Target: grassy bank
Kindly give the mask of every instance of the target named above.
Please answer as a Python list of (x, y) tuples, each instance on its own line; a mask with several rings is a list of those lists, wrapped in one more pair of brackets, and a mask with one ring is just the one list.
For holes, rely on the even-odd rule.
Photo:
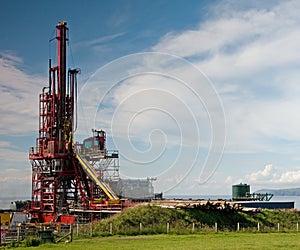
[(297, 231), (297, 223), (300, 222), (300, 212), (293, 210), (289, 211), (275, 210), (262, 210), (258, 212), (244, 212), (235, 210), (205, 209), (201, 208), (185, 209), (171, 209), (148, 205), (146, 206), (140, 206), (128, 209), (122, 213), (111, 217), (93, 224), (92, 233), (96, 236), (102, 236), (114, 234), (123, 235), (156, 234), (167, 233), (184, 234), (202, 232), (214, 230), (217, 222), (218, 230), (225, 231), (236, 231), (239, 223), (240, 230), (257, 230), (258, 223), (260, 230), (279, 231), (291, 230), (292, 231)]

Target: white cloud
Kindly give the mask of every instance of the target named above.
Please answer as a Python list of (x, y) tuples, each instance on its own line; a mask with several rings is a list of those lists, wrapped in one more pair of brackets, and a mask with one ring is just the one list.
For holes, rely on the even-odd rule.
[(27, 152), (17, 151), (17, 149), (13, 149), (1, 148), (0, 146), (0, 160), (2, 161), (14, 163), (23, 163), (27, 165), (29, 164), (28, 161), (28, 154)]
[[(291, 188), (299, 186), (300, 178), (300, 172), (299, 168), (293, 169), (295, 170), (290, 170), (285, 168), (273, 167), (272, 164), (267, 164), (263, 169), (254, 171), (254, 172), (246, 174), (243, 178), (234, 178), (230, 176), (226, 179), (225, 184), (229, 180), (234, 180), (234, 183), (238, 183), (242, 182), (250, 184), (253, 190), (271, 188), (269, 189), (278, 188)], [(232, 181), (227, 184), (232, 183)]]
[[(196, 28), (179, 32), (171, 32), (167, 34), (154, 46), (152, 50), (184, 57), (190, 60), (211, 79), (220, 95), (225, 108), (227, 132), (226, 153), (254, 154), (266, 152), (270, 153), (296, 154), (297, 147), (292, 148), (284, 145), (288, 142), (295, 142), (299, 141), (300, 116), (297, 109), (300, 105), (297, 93), (300, 93), (300, 86), (298, 82), (300, 75), (298, 71), (300, 58), (300, 33), (298, 29), (300, 19), (294, 10), (300, 7), (298, 2), (290, 1), (277, 4), (271, 4), (265, 8), (256, 8), (240, 10), (236, 8), (226, 9), (222, 4), (216, 7), (218, 13), (224, 13), (199, 24)], [(145, 98), (138, 98), (135, 93), (141, 94), (142, 90), (153, 88), (163, 88), (172, 89), (174, 96), (182, 98), (193, 111), (195, 116), (202, 122), (204, 113), (197, 105), (184, 91), (173, 84), (170, 88), (167, 82), (145, 77), (119, 81), (118, 77), (118, 70), (123, 71), (124, 67), (120, 66), (113, 72), (113, 78), (98, 80), (98, 85), (110, 81), (119, 83), (118, 87), (110, 92), (108, 100), (102, 108), (99, 122), (107, 122), (117, 106), (122, 106), (119, 110), (120, 116), (115, 121), (118, 126), (114, 133), (128, 132), (128, 119), (138, 112), (137, 107), (142, 107), (152, 101), (157, 106), (166, 104), (170, 100), (157, 95), (150, 95), (149, 99)], [(143, 66), (147, 70), (149, 65), (156, 65), (150, 69), (156, 72), (167, 72), (175, 76), (178, 72), (188, 80), (197, 79), (187, 68), (173, 64), (167, 60), (151, 61), (151, 58), (145, 57), (144, 61), (134, 68), (130, 68), (129, 75), (136, 74)], [(169, 119), (161, 119), (161, 114), (152, 114), (148, 116), (137, 116), (134, 120), (137, 126), (133, 127), (137, 137), (149, 142), (148, 132), (153, 128), (153, 124), (158, 124), (168, 132), (172, 132), (172, 126), (168, 127)], [(265, 181), (266, 177), (273, 178), (272, 171), (276, 171), (269, 165), (263, 170), (258, 171), (246, 176), (250, 181), (257, 182)], [(210, 96), (206, 90), (202, 89), (204, 95)], [(227, 184), (235, 178), (226, 179)], [(204, 126), (201, 131), (210, 131)], [(180, 111), (175, 104), (173, 110)], [(207, 135), (203, 135), (200, 140), (206, 139)], [(214, 99), (211, 99), (208, 103), (214, 103)], [(192, 129), (188, 135), (194, 135)], [(90, 101), (96, 102), (92, 97)], [(112, 123), (108, 122), (107, 127)]]
[[(232, 2), (218, 5), (215, 9), (218, 14), (190, 30), (167, 33), (151, 50), (182, 56), (190, 60), (212, 80), (223, 101), (226, 115), (227, 137), (227, 152), (244, 154), (262, 152), (267, 152), (297, 155), (297, 147), (286, 147), (284, 141), (299, 143), (300, 116), (298, 111), (300, 88), (298, 82), (300, 78), (299, 67), (300, 58), (299, 1), (285, 1), (276, 5), (272, 3), (266, 8), (241, 9), (232, 6)], [(192, 111), (200, 122), (205, 116), (205, 110), (181, 87), (176, 86), (168, 81), (161, 82), (153, 77), (142, 77), (119, 82), (118, 73), (127, 69), (118, 64), (117, 70), (110, 72), (110, 79), (96, 78), (96, 90), (87, 86), (87, 92), (99, 94), (90, 99), (85, 94), (83, 106), (89, 102), (96, 106), (84, 106), (88, 114), (86, 130), (89, 135), (95, 112), (100, 98), (107, 91), (108, 82), (120, 84), (108, 94), (102, 105), (96, 125), (110, 129), (112, 115), (117, 106), (121, 109), (116, 121), (116, 134), (125, 132), (123, 138), (128, 139), (128, 119), (152, 101), (152, 106), (169, 107), (170, 99), (163, 95), (155, 95), (150, 89), (169, 89), (174, 96), (180, 98)], [(1, 115), (0, 134), (22, 134), (37, 130), (38, 94), (46, 81), (37, 76), (31, 76), (22, 69), (22, 59), (9, 52), (2, 52), (0, 58), (0, 109)], [(152, 112), (150, 116), (144, 112), (130, 121), (135, 136), (146, 142), (153, 143), (148, 136), (156, 126), (165, 131), (173, 145), (180, 142), (175, 124), (168, 126), (172, 119), (164, 119), (163, 114)], [(245, 179), (257, 184), (265, 183), (269, 185), (296, 184), (299, 179), (299, 171), (286, 168), (284, 173), (268, 164), (264, 169), (251, 172), (245, 175)], [(198, 78), (186, 67), (174, 65), (169, 61), (152, 61), (146, 57), (139, 65), (129, 70), (129, 75), (136, 73), (142, 66), (149, 70), (151, 64), (153, 71), (162, 72), (167, 71), (175, 76), (178, 72), (188, 80), (194, 80)], [(180, 102), (173, 102), (170, 112), (177, 112), (177, 120), (182, 121), (182, 128), (188, 131), (185, 138), (198, 139), (193, 130), (188, 130), (190, 123), (184, 120), (185, 111), (177, 107)], [(76, 44), (98, 48), (126, 33), (117, 33)], [(14, 151), (7, 142), (0, 142), (1, 150), (0, 159), (5, 159), (6, 154), (14, 154), (15, 159), (22, 159), (26, 153)], [(201, 142), (209, 143), (209, 130), (203, 122), (199, 125), (204, 133), (200, 136)], [(182, 174), (177, 172), (167, 180), (170, 185), (182, 178)], [(223, 176), (222, 185), (232, 183), (235, 178), (232, 173), (227, 179)], [(195, 188), (187, 178), (185, 191)], [(207, 98), (207, 102), (214, 108), (214, 99)], [(152, 95), (142, 96), (142, 90), (147, 90)], [(127, 19), (121, 18), (116, 25)], [(280, 139), (279, 143), (274, 143), (274, 139)], [(165, 138), (161, 137), (155, 137), (159, 141)], [(209, 95), (205, 88), (202, 93)], [(133, 95), (138, 92), (140, 96)], [(222, 193), (222, 187), (218, 188)]]
[(126, 32), (121, 32), (119, 33), (113, 34), (111, 35), (103, 36), (90, 40), (82, 41), (75, 44), (73, 45), (76, 47), (82, 47), (80, 46), (90, 47), (99, 46), (103, 44), (111, 42), (111, 41), (124, 35), (125, 33)]
[(16, 143), (17, 140), (10, 141), (10, 136), (26, 135), (31, 134), (38, 129), (38, 97), (42, 87), (46, 83), (45, 79), (35, 75), (31, 75), (24, 70), (23, 60), (10, 51), (0, 52), (0, 112), (1, 116), (0, 131), (1, 140), (0, 143), (0, 161), (1, 165), (0, 174), (0, 183), (1, 197), (14, 196), (19, 197), (23, 195), (28, 196), (30, 191), (30, 165), (28, 161), (28, 152), (21, 151), (26, 149), (22, 149), (22, 143), (20, 138), (20, 144)]
[(232, 184), (233, 182), (233, 177), (232, 176), (228, 176), (225, 180), (225, 183), (228, 184)]
[(8, 141), (0, 141), (0, 148), (5, 148), (3, 147), (8, 148), (17, 148), (17, 146), (12, 144), (12, 142)]
[(254, 9), (243, 11), (234, 10), (224, 14), (221, 18), (212, 19), (200, 24), (196, 29), (184, 31), (180, 33), (170, 33), (163, 37), (159, 43), (153, 47), (153, 51), (158, 51), (165, 52), (192, 59), (210, 78), (217, 79), (222, 79), (225, 77), (237, 77), (239, 80), (242, 76), (253, 77), (254, 72), (260, 72), (273, 67), (279, 67), (299, 62), (300, 54), (299, 46), (300, 34), (298, 27), (300, 18), (293, 14), (296, 8), (300, 8), (299, 2), (289, 1), (267, 9)]
[(300, 179), (300, 170), (297, 170), (293, 171), (288, 171), (284, 173), (281, 174), (278, 179), (278, 182), (283, 183), (288, 185), (290, 184), (299, 185)]
[[(261, 70), (267, 67), (276, 66), (297, 61), (300, 54), (299, 49), (299, 36), (298, 25), (300, 18), (296, 15), (290, 14), (295, 12), (295, 8), (300, 8), (299, 2), (288, 1), (268, 9), (239, 11), (237, 10), (227, 12), (220, 18), (215, 18), (200, 24), (197, 29), (184, 31), (180, 33), (170, 33), (163, 37), (159, 43), (153, 47), (153, 51), (160, 51), (169, 53), (188, 58), (197, 58), (192, 60), (200, 62), (199, 65), (210, 76), (222, 77), (228, 75), (231, 71), (230, 75), (246, 73), (252, 74), (253, 70)], [(219, 11), (224, 13), (224, 10)]]
[(1, 116), (0, 131), (0, 135), (4, 135), (8, 134), (12, 135), (23, 134), (27, 134), (37, 130), (38, 104), (38, 96), (42, 87), (46, 83), (45, 79), (38, 76), (27, 74), (22, 68), (22, 59), (14, 55), (10, 52), (1, 52), (0, 59), (0, 110)]
[(4, 169), (6, 170), (1, 171), (0, 178), (0, 182), (1, 182), (20, 181), (28, 184), (28, 180), (30, 179), (29, 169), (31, 169), (27, 167), (25, 170), (26, 174), (24, 176), (24, 170), (9, 168)]
[(15, 65), (21, 63), (23, 63), (23, 59), (15, 55), (14, 54), (12, 51), (7, 51), (3, 52), (4, 51), (0, 52), (0, 56), (6, 59), (7, 60), (7, 64), (3, 64), (9, 66), (9, 64)]
[(297, 0), (277, 3), (270, 3), (267, 7), (238, 10), (239, 5), (227, 2), (216, 6), (215, 11), (217, 15), (191, 30), (186, 30), (179, 33), (172, 32), (163, 37), (159, 43), (153, 47), (154, 51), (166, 52), (190, 59), (212, 80), (221, 96), (225, 109), (227, 124), (227, 152), (251, 152), (268, 151), (275, 152), (279, 150), (294, 151), (286, 147), (282, 150), (281, 145), (274, 143), (273, 139), (294, 141), (299, 139), (298, 127), (300, 126), (300, 116), (297, 108), (299, 104), (298, 95), (300, 88), (298, 81), (300, 74), (298, 70), (300, 59), (300, 36), (299, 27), (300, 19), (295, 10), (300, 8), (300, 4)]
[(1, 198), (14, 197), (18, 198), (24, 197), (28, 198), (30, 197), (30, 193), (31, 185), (30, 186), (31, 178), (31, 168), (27, 166), (19, 169), (12, 168), (0, 169), (0, 188), (1, 192), (0, 196)]
[[(225, 125), (222, 106), (216, 93), (207, 78), (191, 64), (182, 59), (165, 54), (157, 53), (142, 53), (121, 58), (103, 67), (93, 76), (80, 93), (83, 110), (88, 117), (87, 122), (92, 123), (95, 119), (96, 125), (105, 123), (108, 133), (113, 135), (114, 143), (126, 160), (122, 160), (122, 164), (127, 165), (134, 163), (148, 164), (146, 171), (140, 170), (133, 174), (143, 174), (145, 178), (149, 172), (154, 173), (162, 183), (165, 179), (165, 176), (178, 174), (182, 179), (195, 164), (198, 171), (198, 181), (204, 182), (214, 171), (222, 153), (225, 134), (224, 129)], [(83, 131), (86, 122), (82, 122), (78, 131)], [(103, 82), (107, 90), (103, 91)], [(171, 178), (175, 184), (179, 181)]]
[(267, 164), (269, 165), (266, 165), (264, 169), (250, 174), (246, 176), (246, 179), (250, 181), (251, 182), (256, 182), (262, 179), (264, 179), (265, 180), (266, 178), (271, 176), (273, 168), (271, 164)]

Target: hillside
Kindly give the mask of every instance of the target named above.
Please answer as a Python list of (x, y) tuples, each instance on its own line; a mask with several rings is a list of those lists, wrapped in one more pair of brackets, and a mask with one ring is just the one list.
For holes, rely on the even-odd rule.
[(286, 228), (296, 225), (300, 219), (300, 212), (293, 210), (289, 211), (271, 210), (262, 210), (258, 212), (243, 212), (239, 210), (217, 209), (203, 209), (203, 207), (198, 207), (186, 209), (179, 209), (165, 208), (157, 206), (146, 205), (127, 209), (121, 213), (100, 221), (94, 224), (94, 235), (110, 235), (112, 231), (115, 234), (128, 235), (166, 233), (166, 225), (168, 222), (173, 233), (190, 233), (192, 227), (203, 230), (213, 228), (217, 222), (219, 230), (236, 230), (237, 224), (238, 222), (241, 228), (255, 228), (259, 222), (261, 226), (273, 228), (279, 223)]

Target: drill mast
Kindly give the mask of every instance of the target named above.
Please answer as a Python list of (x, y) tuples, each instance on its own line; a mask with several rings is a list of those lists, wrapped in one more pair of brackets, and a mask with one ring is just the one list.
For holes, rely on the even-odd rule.
[(30, 148), (29, 157), (32, 167), (32, 200), (29, 210), (34, 220), (40, 222), (60, 221), (67, 217), (72, 209), (91, 209), (91, 205), (93, 200), (102, 198), (107, 199), (108, 193), (114, 200), (118, 200), (117, 196), (110, 195), (113, 191), (106, 187), (105, 184), (98, 180), (97, 175), (92, 171), (88, 161), (83, 160), (76, 152), (73, 141), (74, 127), (74, 111), (76, 103), (77, 79), (78, 69), (74, 69), (66, 70), (66, 58), (67, 36), (68, 30), (66, 22), (61, 22), (56, 27), (57, 53), (57, 66), (52, 66), (49, 59), (49, 83), (48, 87), (44, 87), (39, 97), (39, 135), (36, 141), (36, 146)]

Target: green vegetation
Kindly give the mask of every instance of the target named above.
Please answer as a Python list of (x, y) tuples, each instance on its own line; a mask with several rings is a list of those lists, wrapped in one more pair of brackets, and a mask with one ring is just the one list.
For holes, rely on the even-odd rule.
[[(300, 249), (300, 230), (297, 226), (300, 221), (300, 212), (293, 210), (286, 211), (280, 210), (263, 210), (256, 212), (245, 212), (227, 207), (223, 208), (202, 206), (185, 209), (172, 209), (149, 205), (145, 205), (127, 209), (121, 213), (94, 223), (73, 228), (73, 243), (45, 244), (33, 247), (41, 242), (35, 238), (28, 238), (19, 243), (13, 242), (0, 249), (5, 249), (19, 247), (16, 249), (61, 249), (70, 250), (74, 249), (78, 250), (101, 249), (216, 249)], [(218, 232), (216, 232), (215, 223), (218, 225)], [(239, 232), (237, 232), (237, 224), (239, 223)], [(258, 223), (261, 225), (258, 232)]]
[(2, 248), (0, 245), (0, 249), (8, 249), (15, 248), (22, 249), (22, 247), (26, 247), (24, 248), (29, 249), (29, 247), (36, 247), (40, 245), (41, 244), (41, 240), (39, 238), (33, 237), (28, 237), (23, 241), (21, 242), (13, 241), (7, 244), (2, 246)]
[(180, 234), (187, 234), (191, 233), (215, 231), (215, 223), (217, 223), (218, 230), (225, 231), (236, 231), (238, 222), (241, 230), (251, 230), (257, 231), (258, 222), (260, 225), (260, 230), (265, 231), (278, 231), (278, 222), (280, 226), (280, 231), (287, 230), (297, 230), (297, 223), (300, 222), (300, 212), (292, 210), (291, 211), (275, 210), (262, 210), (258, 212), (244, 212), (232, 209), (204, 209), (201, 207), (190, 209), (171, 209), (148, 205), (146, 206), (140, 206), (128, 209), (122, 213), (100, 221), (93, 224), (92, 232), (94, 236), (121, 235), (157, 234), (167, 233), (167, 222), (169, 225), (169, 233)]
[(209, 233), (182, 235), (163, 235), (141, 236), (125, 236), (119, 237), (115, 236), (111, 237), (97, 237), (89, 239), (77, 240), (71, 243), (49, 244), (41, 245), (37, 247), (23, 248), (17, 248), (18, 250), (22, 250), (37, 249), (35, 250), (46, 249), (83, 250), (108, 249), (132, 249), (130, 250), (139, 249), (190, 249), (271, 249), (300, 249), (300, 243), (299, 234), (295, 233), (241, 233), (232, 232), (230, 233)]
[(28, 237), (23, 241), (25, 242), (23, 242), (26, 247), (37, 246), (39, 246), (41, 244), (41, 240), (39, 238), (33, 237)]

